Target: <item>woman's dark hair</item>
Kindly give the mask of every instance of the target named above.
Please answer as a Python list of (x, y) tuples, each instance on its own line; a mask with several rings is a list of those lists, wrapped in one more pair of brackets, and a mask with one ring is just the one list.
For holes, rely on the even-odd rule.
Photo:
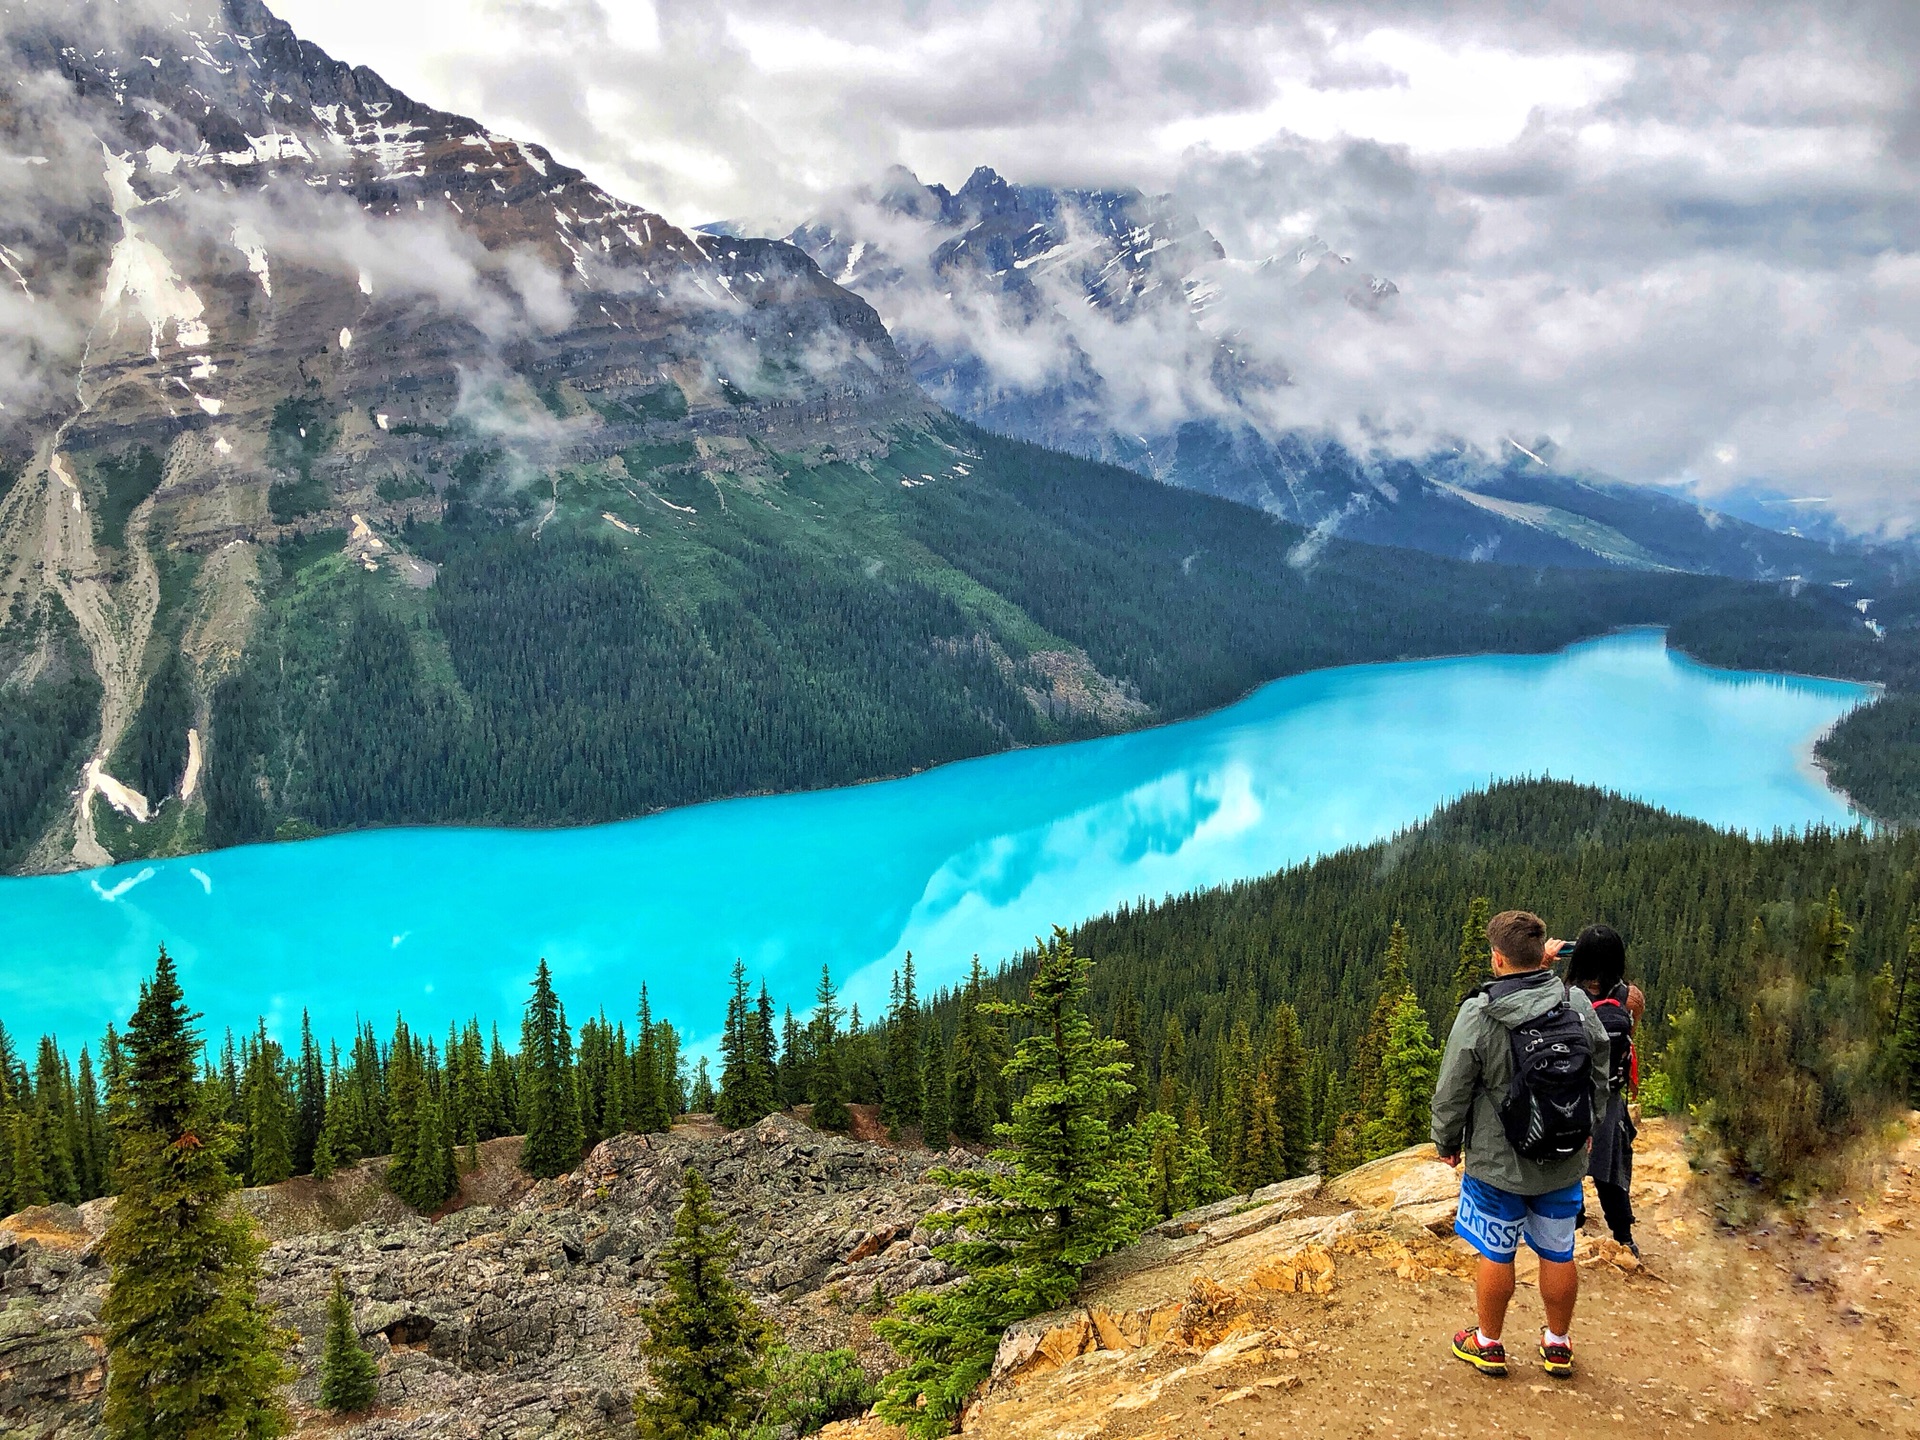
[(1609, 926), (1597, 923), (1582, 930), (1574, 943), (1566, 977), (1569, 984), (1580, 986), (1595, 985), (1598, 994), (1604, 996), (1625, 979), (1626, 957), (1624, 943), (1619, 934)]

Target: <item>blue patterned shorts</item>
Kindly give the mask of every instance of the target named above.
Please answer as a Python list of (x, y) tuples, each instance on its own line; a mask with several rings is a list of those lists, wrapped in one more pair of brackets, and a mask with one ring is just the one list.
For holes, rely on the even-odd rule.
[(1468, 1176), (1463, 1178), (1454, 1231), (1495, 1263), (1512, 1263), (1522, 1237), (1542, 1259), (1559, 1262), (1573, 1260), (1576, 1221), (1582, 1207), (1582, 1186), (1577, 1183), (1543, 1195), (1525, 1196), (1509, 1193)]

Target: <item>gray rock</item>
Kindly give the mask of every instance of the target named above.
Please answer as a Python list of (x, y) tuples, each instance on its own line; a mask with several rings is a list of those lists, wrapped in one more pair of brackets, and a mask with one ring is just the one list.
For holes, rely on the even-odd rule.
[[(923, 1218), (949, 1200), (923, 1173), (943, 1158), (817, 1134), (790, 1117), (777, 1116), (730, 1135), (619, 1136), (604, 1142), (570, 1175), (539, 1183), (508, 1208), (472, 1207), (433, 1223), (376, 1207), (370, 1218), (344, 1229), (279, 1235), (266, 1254), (264, 1296), (299, 1337), (292, 1402), (298, 1415), (316, 1407), (326, 1299), (337, 1270), (354, 1298), (356, 1327), (380, 1361), (382, 1411), (345, 1432), (385, 1440), (625, 1436), (631, 1431), (631, 1396), (644, 1379), (642, 1310), (659, 1289), (655, 1261), (670, 1235), (686, 1169), (700, 1168), (741, 1245), (734, 1276), (797, 1347), (855, 1344), (876, 1371), (884, 1354), (854, 1317), (855, 1305), (953, 1280), (952, 1269), (929, 1255)], [(103, 1440), (104, 1345), (98, 1319), (108, 1277), (92, 1255), (106, 1216), (96, 1211), (97, 1224), (62, 1216), (60, 1244), (0, 1237), (0, 1435), (23, 1440)], [(266, 1214), (265, 1191), (241, 1197), (252, 1213)]]

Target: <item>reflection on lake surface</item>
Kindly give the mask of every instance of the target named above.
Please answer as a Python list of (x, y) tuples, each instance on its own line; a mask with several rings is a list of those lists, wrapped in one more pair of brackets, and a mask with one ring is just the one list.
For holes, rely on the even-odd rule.
[(1132, 735), (986, 757), (884, 784), (698, 806), (636, 821), (567, 830), (398, 829), (231, 850), (64, 876), (0, 881), (0, 1016), (18, 1038), (53, 1030), (74, 1047), (127, 1016), (160, 942), (177, 957), (190, 1000), (214, 1028), (264, 1017), (284, 1037), (308, 1008), (319, 1034), (346, 1037), (358, 1014), (386, 1033), (396, 1010), (436, 1034), (454, 1017), (516, 1024), (535, 961), (545, 955), (576, 1021), (595, 1010), (629, 1018), (643, 980), (659, 1014), (700, 1038), (719, 1025), (725, 979), (736, 955), (770, 983), (777, 1003), (808, 1006), (823, 962), (869, 1016), (884, 1002), (888, 973), (911, 948), (925, 986), (953, 980), (976, 950), (991, 963), (1054, 923), (1072, 923), (1125, 902), (1247, 877), (1396, 831), (1489, 779), (1542, 774), (1610, 787), (1718, 825), (1757, 831), (1851, 820), (1808, 759), (1812, 740), (1871, 692), (1850, 683), (1710, 670), (1668, 652), (1659, 633), (1635, 630), (1544, 656), (1484, 656), (1329, 670), (1281, 680), (1217, 714)]

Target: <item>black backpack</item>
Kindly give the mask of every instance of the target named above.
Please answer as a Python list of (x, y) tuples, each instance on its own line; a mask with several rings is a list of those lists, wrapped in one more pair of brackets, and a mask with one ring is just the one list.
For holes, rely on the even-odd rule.
[(1503, 1129), (1510, 1144), (1521, 1157), (1537, 1163), (1553, 1163), (1570, 1157), (1585, 1148), (1594, 1130), (1593, 1089), (1589, 1075), (1594, 1047), (1580, 1015), (1563, 985), (1563, 999), (1550, 1010), (1509, 1029), (1513, 1075), (1506, 1098), (1498, 1107)]
[(1610, 1046), (1610, 1085), (1615, 1094), (1623, 1091), (1636, 1079), (1637, 1061), (1633, 1039), (1634, 1021), (1624, 1002), (1624, 985), (1616, 993), (1594, 1002), (1595, 1013), (1607, 1033)]

